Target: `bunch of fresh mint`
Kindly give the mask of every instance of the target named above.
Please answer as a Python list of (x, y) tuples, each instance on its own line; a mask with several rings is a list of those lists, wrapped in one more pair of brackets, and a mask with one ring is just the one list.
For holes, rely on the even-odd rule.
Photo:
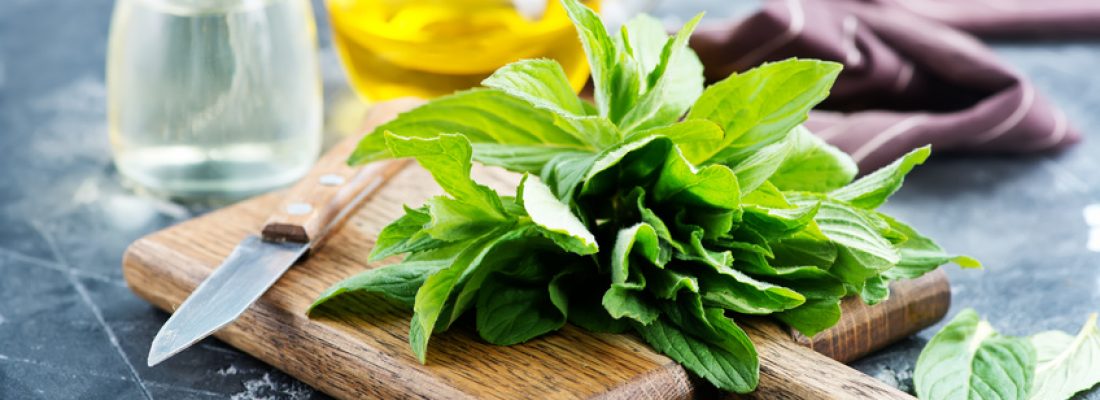
[[(403, 262), (361, 273), (330, 288), (313, 306), (349, 291), (378, 292), (413, 308), (409, 343), (423, 362), (431, 333), (445, 330), (467, 311), (476, 311), (476, 328), (483, 339), (494, 344), (514, 345), (556, 330), (568, 322), (593, 331), (636, 332), (653, 347), (720, 388), (738, 392), (752, 391), (758, 383), (759, 364), (754, 345), (734, 320), (743, 315), (772, 315), (810, 337), (838, 322), (842, 297), (857, 294), (870, 304), (886, 299), (888, 281), (916, 277), (949, 261), (976, 267), (972, 259), (952, 256), (899, 221), (874, 210), (899, 188), (906, 173), (929, 156), (929, 148), (918, 149), (887, 167), (852, 182), (857, 170), (851, 159), (801, 127), (810, 109), (825, 98), (841, 67), (835, 63), (795, 59), (768, 64), (704, 88), (702, 65), (686, 43), (700, 15), (670, 39), (659, 22), (648, 16), (634, 18), (612, 37), (594, 12), (573, 0), (562, 0), (586, 50), (595, 89), (595, 105), (577, 98), (558, 63), (550, 60), (524, 60), (502, 67), (475, 89), (436, 99), (376, 129), (363, 140), (350, 162), (356, 164), (393, 157), (415, 157), (447, 193), (413, 209), (381, 231), (371, 261), (406, 253)], [(503, 196), (469, 178), (472, 160), (525, 174), (514, 196)]]

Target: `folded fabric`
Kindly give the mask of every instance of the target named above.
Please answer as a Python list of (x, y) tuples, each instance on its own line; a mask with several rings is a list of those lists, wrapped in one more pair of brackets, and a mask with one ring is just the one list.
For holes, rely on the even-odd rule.
[(1027, 0), (872, 0), (868, 2), (895, 7), (985, 38), (1095, 38), (1100, 36), (1100, 1), (1092, 0), (1047, 0), (1043, 1)]
[[(774, 0), (765, 2), (761, 11), (741, 21), (702, 27), (692, 38), (692, 45), (704, 63), (708, 78), (715, 80), (765, 62), (794, 57), (819, 58), (843, 63), (845, 67), (823, 109), (812, 113), (806, 125), (824, 139), (852, 155), (864, 171), (882, 166), (913, 148), (929, 144), (937, 151), (995, 153), (1024, 153), (1057, 149), (1079, 141), (1079, 133), (1068, 124), (1065, 114), (1037, 94), (1033, 85), (974, 37), (947, 24), (996, 35), (1024, 34), (1033, 29), (1054, 34), (1086, 34), (1100, 23), (1100, 13), (1095, 13), (1090, 25), (1078, 19), (1059, 27), (1059, 13), (1049, 11), (1045, 19), (988, 5), (995, 0), (908, 1), (902, 0)], [(1030, 28), (1008, 26), (1025, 19), (1030, 22)]]

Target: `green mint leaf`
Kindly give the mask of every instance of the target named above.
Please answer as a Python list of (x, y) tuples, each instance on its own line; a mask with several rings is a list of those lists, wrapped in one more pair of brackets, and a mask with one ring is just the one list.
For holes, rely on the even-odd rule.
[[(552, 112), (557, 126), (577, 137), (582, 138), (587, 143), (600, 149), (612, 146), (620, 141), (622, 137), (618, 127), (604, 117), (588, 115), (583, 103), (572, 90), (560, 65), (554, 60), (537, 59), (535, 60), (523, 60), (504, 66), (482, 82), (485, 86), (497, 89), (507, 94), (525, 101), (535, 107)], [(476, 154), (480, 162), (484, 158), (481, 154)], [(523, 171), (536, 172), (538, 169), (526, 169)], [(475, 152), (480, 149), (475, 145)]]
[(486, 255), (476, 264), (467, 269), (459, 279), (458, 290), (446, 313), (449, 317), (444, 326), (448, 326), (459, 318), (476, 300), (478, 292), (483, 282), (491, 273), (496, 272), (507, 274), (513, 278), (541, 282), (547, 281), (554, 272), (547, 269), (545, 265), (570, 265), (573, 261), (564, 257), (561, 253), (562, 249), (539, 233), (537, 228), (527, 223), (520, 223), (505, 232), (493, 233), (498, 235), (497, 241), (488, 249)]
[(799, 307), (775, 314), (776, 318), (808, 337), (811, 337), (835, 325), (840, 318), (841, 314), (840, 299), (835, 298), (810, 299)]
[(590, 157), (592, 152), (563, 149), (550, 149), (541, 145), (516, 145), (493, 143), (472, 143), (475, 160), (482, 164), (501, 167), (515, 172), (526, 173), (537, 173), (556, 158), (564, 156), (573, 157)]
[(841, 68), (841, 64), (814, 60), (789, 59), (784, 61), (768, 63), (744, 73), (733, 75), (707, 88), (701, 95), (688, 114), (687, 119), (704, 119), (712, 121), (722, 127), (725, 134), (723, 146), (716, 147), (708, 162), (714, 163), (737, 163), (758, 149), (781, 140), (793, 129), (807, 119), (809, 109), (825, 99)]
[(565, 293), (568, 300), (568, 319), (570, 323), (587, 330), (596, 332), (619, 333), (627, 331), (630, 327), (629, 319), (616, 319), (609, 314), (602, 304), (603, 297), (609, 285), (608, 280), (583, 272), (594, 270), (597, 266), (583, 263), (574, 273), (566, 273), (557, 278), (559, 288)]
[(500, 345), (512, 345), (522, 343), (539, 336), (559, 329), (565, 324), (567, 305), (562, 302), (562, 295), (551, 295), (561, 290), (552, 282), (548, 287), (547, 282), (527, 283), (510, 280), (498, 274), (493, 274), (483, 282), (479, 290), (476, 308), (476, 324), (479, 335), (489, 343)]
[(791, 289), (755, 279), (737, 270), (727, 267), (717, 269), (716, 273), (701, 273), (701, 291), (705, 304), (745, 314), (752, 314), (765, 315), (794, 308), (803, 304), (806, 300), (803, 295)]
[(1029, 340), (1036, 350), (1037, 363), (1033, 387), (1028, 398), (1037, 400), (1046, 399), (1069, 399), (1075, 394), (1100, 384), (1100, 330), (1097, 326), (1097, 314), (1093, 313), (1075, 337), (1060, 331), (1043, 332), (1032, 336)]
[(449, 241), (462, 240), (477, 236), (501, 224), (510, 223), (512, 217), (506, 213), (500, 198), (492, 189), (476, 183), (470, 178), (472, 149), (466, 138), (461, 135), (444, 134), (431, 139), (402, 137), (392, 134), (386, 134), (387, 146), (395, 157), (415, 157), (420, 164), (431, 173), (436, 182), (454, 198), (436, 197), (429, 200), (428, 205), (431, 221), (423, 230), (436, 239)]
[(830, 192), (829, 196), (852, 204), (865, 209), (875, 209), (886, 201), (888, 197), (900, 188), (906, 175), (917, 165), (922, 164), (930, 155), (930, 146), (925, 146), (914, 150), (890, 164), (845, 186)]
[(634, 131), (627, 135), (623, 141), (631, 141), (654, 136), (662, 136), (670, 139), (684, 151), (684, 146), (695, 143), (711, 143), (715, 144), (720, 143), (723, 137), (722, 129), (715, 123), (705, 120), (686, 120), (671, 124), (644, 130)]
[[(613, 76), (619, 69), (619, 53), (615, 46), (615, 42), (608, 33), (606, 28), (596, 13), (576, 0), (561, 0), (564, 8), (575, 26), (587, 58), (594, 87), (594, 97), (600, 116), (608, 117), (613, 107), (613, 94), (616, 89), (615, 82), (620, 80)], [(632, 79), (622, 79), (624, 84), (619, 86), (624, 90), (629, 90), (629, 83)]]
[(706, 340), (698, 338), (685, 332), (668, 320), (661, 318), (648, 325), (636, 325), (635, 328), (645, 341), (658, 350), (678, 362), (689, 370), (710, 382), (720, 389), (740, 393), (752, 392), (758, 384), (759, 363), (754, 346), (746, 334), (718, 310), (711, 309), (707, 314), (714, 328), (723, 338), (716, 340)]
[[(643, 75), (655, 70), (662, 61), (662, 53), (670, 39), (663, 23), (658, 19), (646, 14), (637, 14), (623, 25), (619, 34), (614, 39), (616, 45), (619, 49), (632, 57), (637, 63), (637, 69)], [(645, 84), (639, 91), (643, 91), (652, 86), (647, 78)]]
[(418, 251), (441, 247), (448, 243), (433, 238), (423, 230), (431, 223), (431, 216), (427, 208), (412, 209), (406, 206), (404, 215), (388, 225), (380, 232), (375, 242), (375, 246), (369, 257), (369, 261), (377, 261), (396, 254)]
[(557, 61), (546, 59), (528, 59), (515, 62), (500, 68), (482, 82), (484, 86), (497, 89), (512, 96), (520, 98), (535, 106), (565, 115), (585, 116), (585, 111), (581, 101), (573, 91), (561, 66)]
[[(426, 356), (429, 339), (436, 327), (440, 316), (445, 313), (448, 301), (462, 277), (467, 274), (467, 270), (476, 267), (495, 244), (502, 240), (502, 236), (491, 233), (466, 243), (465, 249), (454, 258), (447, 267), (439, 270), (427, 277), (416, 293), (413, 307), (414, 313), (410, 325), (409, 341), (413, 351), (421, 363), (426, 362)], [(444, 321), (443, 327), (449, 326), (449, 321)]]
[(761, 274), (759, 278), (772, 282), (776, 282), (781, 285), (795, 291), (809, 300), (840, 299), (847, 293), (847, 289), (841, 281), (827, 271), (813, 266), (780, 266), (774, 268), (774, 273)]
[(742, 218), (746, 226), (765, 237), (777, 239), (784, 238), (804, 230), (808, 225), (812, 223), (821, 204), (810, 201), (804, 202), (796, 206), (789, 203), (781, 192), (772, 184), (765, 182), (756, 190), (742, 198), (744, 213)]
[(1036, 361), (1036, 349), (1025, 339), (1007, 337), (997, 334), (988, 322), (979, 320), (978, 314), (970, 308), (962, 311), (931, 339), (919, 356), (913, 378), (918, 398), (924, 399), (967, 400), (976, 399), (1000, 399), (1005, 400), (1026, 399), (1032, 385)]
[(658, 264), (660, 250), (656, 231), (650, 226), (642, 222), (633, 226), (620, 230), (617, 234), (614, 247), (611, 256), (611, 277), (612, 283), (624, 283), (629, 281), (631, 270), (630, 266), (632, 258), (638, 257), (655, 265)]
[(896, 266), (884, 272), (882, 276), (890, 280), (909, 279), (915, 279), (929, 272), (942, 265), (953, 262), (964, 268), (982, 268), (981, 263), (970, 257), (947, 254), (941, 247), (931, 240), (919, 234), (916, 230), (902, 222), (879, 212), (878, 217), (887, 222), (891, 228), (902, 233), (906, 236), (906, 240), (895, 246), (899, 249), (900, 259)]
[(415, 296), (426, 277), (447, 266), (447, 260), (433, 260), (429, 261), (409, 261), (401, 263), (367, 270), (333, 285), (320, 295), (309, 308), (307, 312), (311, 312), (319, 306), (341, 295), (351, 292), (364, 292), (379, 293), (390, 299), (395, 300), (411, 308), (414, 303)]
[(538, 178), (526, 176), (520, 187), (519, 197), (524, 208), (531, 219), (545, 235), (566, 250), (581, 255), (595, 254), (600, 250), (595, 237), (573, 213), (567, 204), (563, 203), (552, 193), (550, 188), (541, 182)]
[(545, 164), (539, 176), (542, 181), (549, 185), (556, 197), (563, 199), (571, 199), (579, 186), (583, 183), (587, 175), (597, 159), (598, 155), (582, 153), (561, 153), (556, 155)]
[(674, 201), (678, 203), (716, 208), (724, 210), (737, 210), (740, 205), (740, 190), (738, 178), (730, 168), (722, 165), (711, 165), (698, 170), (684, 158), (680, 152), (673, 151), (666, 158), (663, 166), (653, 191), (654, 200), (658, 202)]
[(837, 246), (837, 259), (829, 271), (847, 283), (860, 288), (866, 280), (893, 267), (900, 261), (900, 255), (891, 243), (879, 233), (875, 221), (871, 220), (852, 206), (830, 199), (819, 197), (798, 195), (790, 198), (795, 205), (803, 205), (821, 202), (814, 219), (823, 234)]
[(860, 296), (865, 303), (869, 305), (875, 305), (888, 299), (890, 292), (888, 284), (889, 284), (889, 279), (882, 275), (879, 275), (868, 278), (864, 283)]
[(676, 35), (663, 43), (657, 63), (650, 68), (648, 64), (653, 61), (651, 56), (656, 36), (653, 32), (660, 32), (663, 37), (664, 28), (659, 22), (647, 16), (638, 16), (624, 27), (632, 40), (637, 37), (651, 38), (643, 41), (632, 41), (632, 48), (644, 58), (638, 65), (641, 67), (640, 76), (646, 76), (646, 88), (644, 93), (619, 122), (619, 126), (626, 132), (666, 125), (678, 121), (697, 99), (703, 90), (703, 67), (695, 54), (687, 46), (688, 39), (703, 15), (699, 14), (684, 25)]
[(505, 219), (502, 205), (499, 197), (492, 189), (476, 183), (470, 176), (472, 165), (472, 147), (464, 135), (444, 134), (428, 139), (422, 138), (404, 137), (394, 134), (386, 134), (387, 146), (395, 157), (414, 157), (420, 165), (431, 173), (436, 182), (450, 195), (454, 198), (482, 209), (490, 216), (496, 216)]
[[(598, 216), (607, 209), (606, 198), (615, 194), (619, 187), (641, 184), (650, 180), (659, 172), (673, 145), (666, 137), (648, 137), (619, 145), (602, 151), (590, 159), (565, 159), (564, 163), (573, 162), (578, 166), (565, 167), (567, 171), (576, 171), (580, 168), (584, 168), (584, 175), (572, 175), (558, 174), (550, 178), (559, 180), (556, 185), (551, 184), (559, 198), (574, 198), (579, 204), (589, 208), (586, 213), (592, 216)], [(553, 182), (545, 178), (549, 175), (544, 171), (543, 182)], [(594, 202), (585, 202), (586, 199), (594, 199)]]
[(462, 134), (471, 142), (477, 144), (498, 144), (491, 156), (483, 157), (477, 150), (473, 157), (480, 162), (520, 172), (538, 173), (540, 166), (530, 166), (530, 152), (519, 151), (520, 160), (513, 163), (499, 147), (516, 146), (522, 149), (538, 147), (549, 153), (561, 151), (593, 151), (588, 134), (578, 131), (561, 116), (553, 112), (535, 107), (521, 99), (493, 89), (472, 89), (436, 99), (417, 108), (402, 114), (397, 118), (378, 127), (363, 139), (349, 160), (349, 164), (361, 164), (394, 156), (388, 150), (384, 133), (389, 132), (405, 137), (430, 138), (449, 133)]
[(837, 257), (837, 246), (826, 238), (820, 237), (809, 232), (803, 231), (770, 243), (775, 255), (773, 265), (790, 267), (801, 266), (814, 266), (827, 269), (833, 265)]
[(423, 230), (425, 234), (436, 241), (456, 242), (478, 237), (503, 225), (510, 224), (513, 217), (504, 210), (502, 204), (499, 210), (486, 209), (464, 201), (437, 195), (426, 202), (431, 221)]
[(626, 137), (623, 141), (632, 141), (655, 136), (666, 137), (676, 144), (684, 156), (692, 165), (696, 165), (705, 159), (713, 148), (721, 144), (723, 137), (723, 132), (718, 125), (706, 120), (686, 120), (672, 124), (633, 132)]
[[(623, 284), (613, 284), (605, 293), (601, 302), (603, 307), (611, 317), (617, 320), (632, 320), (644, 325), (652, 324), (660, 315), (658, 307), (648, 298), (642, 287), (634, 287)], [(640, 285), (644, 286), (644, 282)]]
[(778, 142), (761, 148), (737, 163), (732, 165), (732, 169), (737, 177), (743, 193), (750, 193), (769, 179), (775, 173), (791, 151), (791, 144), (789, 140), (782, 140)]
[(848, 155), (814, 135), (807, 129), (800, 125), (790, 132), (787, 140), (790, 144), (790, 152), (774, 173), (768, 179), (780, 189), (786, 191), (802, 191), (825, 192), (839, 188), (852, 182), (858, 171), (857, 165)]
[(633, 266), (632, 262), (646, 262), (657, 265), (660, 251), (656, 232), (647, 224), (638, 224), (631, 227), (622, 229), (617, 233), (615, 243), (611, 256), (611, 288), (605, 293), (602, 303), (609, 314), (616, 319), (630, 318), (644, 325), (651, 323), (659, 316), (659, 311), (645, 295), (646, 281), (640, 266)]
[(692, 293), (699, 293), (699, 279), (691, 274), (678, 272), (669, 268), (660, 267), (662, 268), (649, 268), (645, 273), (647, 277), (647, 290), (659, 299), (667, 300), (671, 300), (675, 299), (682, 289)]

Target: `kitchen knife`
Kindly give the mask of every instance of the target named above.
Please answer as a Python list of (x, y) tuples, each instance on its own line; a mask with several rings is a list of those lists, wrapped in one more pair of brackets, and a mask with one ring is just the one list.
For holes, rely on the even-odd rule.
[[(361, 168), (349, 167), (346, 162), (358, 143), (359, 135), (353, 135), (335, 146), (320, 158), (312, 170), (288, 192), (284, 200), (268, 219), (259, 235), (250, 235), (243, 240), (211, 275), (203, 281), (179, 307), (162, 327), (152, 343), (148, 357), (148, 365), (153, 366), (176, 354), (235, 320), (266, 291), (308, 250), (318, 248), (326, 235), (346, 218), (348, 214), (406, 165), (409, 160), (392, 160), (373, 163)], [(376, 126), (421, 102), (413, 99), (403, 99), (387, 103), (385, 107), (376, 107), (367, 117), (368, 126)]]

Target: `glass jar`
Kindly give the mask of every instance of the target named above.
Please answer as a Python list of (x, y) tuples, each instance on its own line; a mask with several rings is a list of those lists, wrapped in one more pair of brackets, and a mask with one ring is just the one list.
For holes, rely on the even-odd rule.
[[(574, 89), (580, 91), (588, 77), (587, 63), (575, 30), (558, 0), (327, 0), (327, 5), (337, 47), (352, 85), (360, 95), (370, 102), (406, 96), (430, 98), (477, 86), (496, 69), (511, 62), (526, 58), (553, 58), (561, 63)], [(587, 1), (586, 5), (596, 7), (599, 1)]]
[(108, 127), (116, 165), (123, 177), (155, 193), (178, 198), (238, 198), (292, 183), (306, 173), (320, 151), (322, 135), (322, 87), (319, 72), (314, 21), (309, 0), (117, 0), (112, 21), (107, 62), (108, 104)]

